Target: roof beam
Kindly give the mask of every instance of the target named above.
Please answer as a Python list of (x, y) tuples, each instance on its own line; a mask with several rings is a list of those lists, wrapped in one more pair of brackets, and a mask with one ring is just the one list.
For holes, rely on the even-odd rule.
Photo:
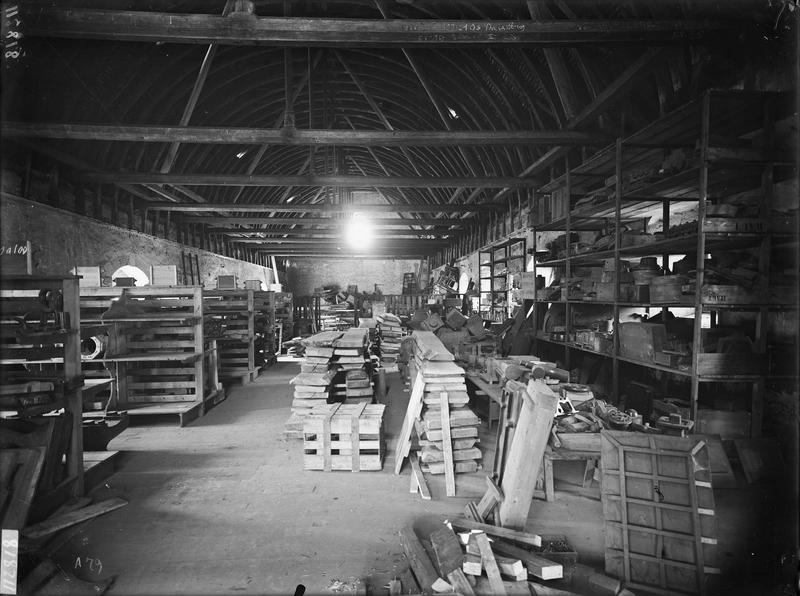
[(412, 47), (496, 45), (561, 45), (630, 43), (655, 44), (702, 39), (731, 27), (721, 20), (550, 20), (546, 21), (488, 20), (393, 19), (375, 20), (360, 19), (261, 17), (237, 14), (226, 16), (207, 14), (184, 14), (136, 11), (59, 8), (50, 6), (27, 6), (22, 2), (21, 9), (26, 36), (124, 41), (202, 44), (291, 46), (345, 46)]
[[(195, 224), (200, 223), (210, 225), (217, 224), (226, 225), (276, 225), (280, 226), (293, 225), (314, 225), (322, 227), (334, 227), (342, 225), (346, 221), (342, 218), (324, 217), (272, 217), (266, 218), (254, 217), (217, 217), (189, 216), (181, 219), (182, 222)], [(372, 227), (377, 228), (406, 227), (411, 226), (462, 227), (468, 224), (470, 220), (438, 218), (370, 218), (369, 222)], [(216, 228), (232, 231), (259, 231), (259, 228)]]
[(574, 145), (603, 144), (613, 140), (607, 136), (573, 130), (538, 130), (504, 131), (491, 130), (449, 131), (428, 130), (424, 131), (330, 129), (250, 128), (89, 124), (51, 123), (36, 123), (5, 121), (0, 129), (3, 137), (104, 141), (189, 143), (204, 144), (228, 144), (315, 145), (403, 147), (408, 146), (510, 145)]
[[(222, 229), (212, 229), (205, 230), (210, 234), (223, 235), (238, 239), (244, 239), (256, 241), (278, 241), (289, 238), (296, 238), (306, 241), (316, 240), (321, 238), (344, 239), (341, 231), (336, 231), (321, 229), (262, 230)], [(424, 230), (405, 230), (401, 231), (384, 231), (372, 237), (376, 239), (396, 239), (435, 240), (438, 238), (425, 238), (429, 236), (434, 236), (447, 233), (446, 231), (433, 232)]]
[[(326, 237), (310, 238), (229, 238), (228, 241), (245, 244), (285, 245), (306, 245), (312, 248), (318, 249), (323, 246), (338, 246), (346, 243), (346, 239), (340, 235)], [(441, 247), (446, 246), (451, 242), (447, 240), (425, 239), (418, 238), (413, 239), (376, 239), (374, 245), (378, 248), (390, 249), (401, 248), (415, 248), (420, 246), (429, 247)]]
[(366, 254), (362, 253), (353, 253), (338, 251), (335, 254), (317, 251), (313, 252), (296, 252), (284, 250), (258, 250), (257, 253), (279, 257), (290, 257), (294, 259), (303, 259), (307, 258), (324, 259), (355, 259), (364, 260), (368, 259), (383, 260), (403, 260), (415, 258), (428, 257), (432, 255), (434, 251), (404, 252), (401, 256), (394, 252)]
[(147, 204), (147, 209), (153, 211), (171, 211), (194, 212), (227, 211), (268, 213), (275, 212), (302, 212), (342, 213), (363, 212), (398, 213), (456, 213), (493, 212), (506, 206), (502, 204), (446, 205), (433, 205), (351, 204), (344, 205), (324, 204), (253, 204), (207, 203), (203, 204), (185, 203), (154, 203)]
[[(80, 176), (83, 180), (96, 183), (149, 184), (189, 185), (202, 186), (236, 186), (283, 187), (287, 186), (365, 188), (379, 187), (390, 188), (398, 187), (421, 188), (477, 187), (486, 188), (521, 188), (538, 186), (542, 182), (538, 179), (511, 177), (491, 177), (473, 178), (379, 176), (332, 175), (322, 176), (218, 174), (193, 173), (189, 174), (133, 173), (119, 173), (107, 172), (99, 173), (87, 172)], [(238, 209), (240, 204), (231, 205), (227, 209)]]

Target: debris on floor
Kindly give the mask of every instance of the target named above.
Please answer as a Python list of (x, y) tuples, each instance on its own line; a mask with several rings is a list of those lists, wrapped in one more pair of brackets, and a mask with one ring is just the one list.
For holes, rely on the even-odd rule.
[(456, 593), (468, 596), (520, 595), (533, 596), (633, 596), (632, 592), (623, 588), (621, 582), (577, 561), (578, 556), (563, 536), (544, 536), (492, 526), (490, 532), (473, 529), (455, 532), (474, 524), (464, 519), (444, 523), (432, 532), (417, 532), (412, 526), (400, 530), (400, 540), (410, 567), (410, 574), (400, 576), (400, 593), (408, 594), (407, 584), (412, 580), (420, 587), (422, 593)]

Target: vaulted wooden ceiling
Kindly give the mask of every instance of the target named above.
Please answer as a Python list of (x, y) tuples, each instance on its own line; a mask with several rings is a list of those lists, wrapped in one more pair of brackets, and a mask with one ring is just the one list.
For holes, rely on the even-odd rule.
[(488, 1), (375, 0), (371, 2), (326, 0), (308, 1), (228, 0), (121, 2), (117, 0), (70, 0), (19, 4), (22, 58), (8, 64), (3, 96), (3, 159), (55, 160), (73, 183), (131, 197), (150, 212), (168, 211), (179, 225), (200, 225), (212, 248), (216, 239), (279, 255), (321, 255), (340, 242), (342, 218), (354, 210), (370, 213), (381, 237), (373, 254), (391, 256), (422, 256), (452, 241), (454, 235), (521, 200), (562, 168), (566, 154), (582, 159), (621, 133), (643, 124), (712, 86), (764, 86), (760, 72), (777, 71), (768, 84), (780, 86), (791, 55), (792, 20), (785, 0), (707, 2), (630, 0), (613, 2), (572, 0)]

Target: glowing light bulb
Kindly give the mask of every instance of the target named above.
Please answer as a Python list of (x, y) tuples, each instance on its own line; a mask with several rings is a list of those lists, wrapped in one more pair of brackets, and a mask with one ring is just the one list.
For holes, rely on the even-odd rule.
[(352, 218), (347, 223), (345, 229), (345, 239), (348, 245), (355, 249), (365, 248), (371, 245), (374, 238), (374, 233), (371, 225), (369, 221), (359, 213), (355, 213)]

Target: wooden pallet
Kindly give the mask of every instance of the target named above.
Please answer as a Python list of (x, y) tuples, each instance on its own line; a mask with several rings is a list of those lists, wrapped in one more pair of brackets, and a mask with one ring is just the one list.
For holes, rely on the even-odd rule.
[(350, 405), (344, 404), (333, 404), (315, 407), (303, 422), (304, 446), (304, 470), (332, 470), (369, 471), (381, 470), (384, 454), (383, 421), (384, 405), (368, 405), (363, 403)]

